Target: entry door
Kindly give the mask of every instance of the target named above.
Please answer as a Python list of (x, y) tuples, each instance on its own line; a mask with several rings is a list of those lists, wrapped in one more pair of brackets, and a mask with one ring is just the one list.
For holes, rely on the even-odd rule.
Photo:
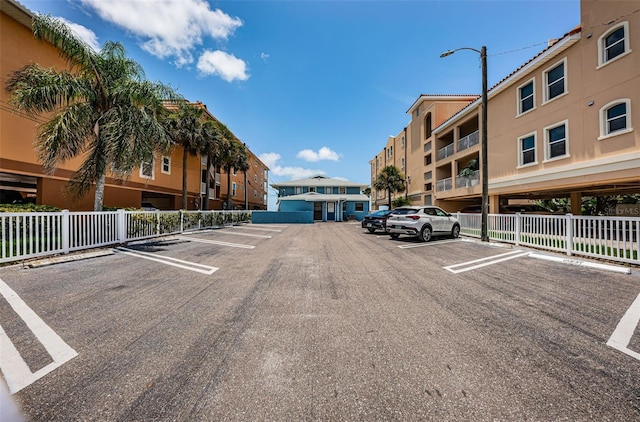
[(314, 202), (314, 220), (322, 220), (322, 203), (320, 202)]
[(330, 221), (334, 221), (335, 219), (335, 203), (333, 202), (328, 202), (327, 205), (327, 220)]

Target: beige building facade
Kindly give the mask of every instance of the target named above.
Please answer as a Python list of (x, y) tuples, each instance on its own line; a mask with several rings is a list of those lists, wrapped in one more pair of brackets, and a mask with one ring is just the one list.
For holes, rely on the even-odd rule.
[[(67, 184), (75, 170), (79, 168), (82, 159), (76, 158), (60, 164), (53, 174), (45, 174), (40, 164), (34, 144), (38, 126), (45, 121), (44, 117), (33, 118), (13, 109), (9, 102), (9, 94), (4, 87), (8, 75), (30, 63), (38, 63), (46, 67), (66, 69), (67, 65), (53, 45), (35, 40), (31, 28), (32, 13), (14, 0), (0, 0), (0, 73), (3, 82), (0, 91), (0, 186), (4, 197), (13, 197), (17, 193), (27, 201), (76, 211), (93, 209), (93, 189), (82, 198), (75, 198), (68, 192)], [(182, 148), (178, 147), (166, 155), (157, 154), (152, 163), (144, 163), (125, 180), (120, 180), (107, 176), (104, 199), (104, 207), (139, 207), (144, 203), (160, 209), (178, 209), (182, 207)], [(206, 170), (206, 161), (203, 157), (189, 155), (187, 163), (187, 189), (188, 209), (203, 208), (207, 183), (211, 186), (207, 209), (223, 209), (223, 201), (227, 198), (227, 174), (217, 169)], [(231, 174), (232, 184), (231, 194), (234, 208), (267, 209), (267, 195), (268, 167), (247, 147), (250, 165), (246, 175), (240, 172)], [(205, 108), (205, 118), (216, 119), (203, 104), (195, 102)]]
[[(509, 202), (556, 198), (570, 198), (571, 213), (580, 214), (581, 197), (636, 193), (640, 193), (640, 136), (636, 127), (640, 121), (640, 12), (635, 1), (582, 0), (581, 5), (581, 25), (567, 33), (490, 89), (488, 93), (488, 168), (490, 213)], [(411, 182), (420, 177), (431, 180), (416, 195), (410, 182), (407, 195), (415, 203), (427, 203), (428, 199), (451, 212), (481, 202), (480, 163), (481, 100), (476, 98), (458, 112), (453, 109), (446, 120), (433, 124), (432, 137), (424, 142), (424, 150), (405, 160), (409, 165), (403, 171)], [(417, 127), (406, 135), (412, 138), (404, 141), (414, 145), (426, 127), (425, 123), (413, 116), (409, 127)], [(384, 150), (372, 162), (372, 184), (377, 173), (373, 162), (384, 154)], [(427, 147), (431, 153), (431, 159), (424, 158), (422, 166), (414, 165), (426, 156)], [(372, 192), (375, 207), (378, 192)]]

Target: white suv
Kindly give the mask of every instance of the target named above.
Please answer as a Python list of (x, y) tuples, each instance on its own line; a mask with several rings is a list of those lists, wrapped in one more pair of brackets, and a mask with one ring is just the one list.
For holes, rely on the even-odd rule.
[(421, 241), (427, 242), (435, 235), (449, 235), (454, 238), (458, 238), (460, 231), (460, 225), (457, 218), (437, 207), (433, 206), (405, 206), (395, 209), (393, 214), (388, 218), (386, 225), (386, 230), (392, 239), (397, 239), (401, 234), (414, 237), (418, 237)]

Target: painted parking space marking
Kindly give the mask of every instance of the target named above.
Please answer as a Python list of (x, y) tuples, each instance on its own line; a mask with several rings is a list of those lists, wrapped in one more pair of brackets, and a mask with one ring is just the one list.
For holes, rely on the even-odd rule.
[(628, 346), (634, 333), (640, 322), (640, 293), (625, 314), (619, 322), (615, 330), (609, 339), (606, 344), (611, 347), (620, 351), (640, 361), (640, 353), (629, 349)]
[(231, 231), (225, 231), (220, 233), (241, 236), (252, 237), (270, 239), (273, 237), (270, 235), (266, 235), (250, 233), (244, 233), (233, 230)]
[(191, 237), (187, 238), (178, 236), (177, 239), (182, 240), (186, 240), (192, 242), (204, 243), (209, 244), (239, 248), (248, 249), (254, 249), (255, 247), (254, 245), (250, 245), (235, 243), (220, 241), (204, 239), (195, 238)]
[(282, 230), (281, 229), (269, 228), (256, 227), (240, 226), (235, 226), (234, 225), (233, 230), (257, 230), (261, 231), (278, 232), (282, 232)]
[(11, 394), (16, 393), (54, 370), (78, 355), (76, 351), (64, 342), (61, 337), (46, 324), (4, 281), (0, 279), (0, 293), (10, 305), (14, 311), (25, 323), (52, 358), (52, 362), (37, 371), (32, 372), (0, 324), (0, 369), (9, 388)]
[(154, 254), (135, 250), (123, 247), (117, 247), (113, 251), (127, 255), (139, 258), (145, 259), (180, 268), (208, 275), (212, 274), (220, 268), (197, 263), (164, 256), (161, 257)]
[(448, 243), (457, 242), (459, 242), (459, 240), (455, 239), (452, 240), (427, 242), (411, 244), (397, 246), (398, 248), (405, 249), (422, 247), (429, 246), (436, 246)]
[[(529, 255), (529, 252), (524, 252), (521, 250), (515, 250), (513, 251), (465, 262), (444, 267), (443, 268), (455, 274), (456, 274), (480, 268), (513, 259)], [(463, 267), (460, 269), (456, 268)]]

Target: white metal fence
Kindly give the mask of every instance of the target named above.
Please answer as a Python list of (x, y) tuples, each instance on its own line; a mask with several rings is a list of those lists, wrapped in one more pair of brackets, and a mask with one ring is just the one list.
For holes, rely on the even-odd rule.
[(0, 213), (0, 263), (22, 260), (43, 256), (68, 253), (74, 251), (124, 243), (135, 240), (212, 227), (217, 227), (250, 221), (251, 211), (131, 211), (119, 210), (103, 212), (68, 212)]
[[(571, 214), (561, 215), (500, 214), (488, 214), (488, 235), (491, 240), (547, 250), (573, 255), (584, 256), (640, 265), (640, 218), (635, 217), (583, 216), (575, 216)], [(480, 238), (481, 230), (481, 214), (464, 214), (458, 213), (462, 229), (461, 234)]]

